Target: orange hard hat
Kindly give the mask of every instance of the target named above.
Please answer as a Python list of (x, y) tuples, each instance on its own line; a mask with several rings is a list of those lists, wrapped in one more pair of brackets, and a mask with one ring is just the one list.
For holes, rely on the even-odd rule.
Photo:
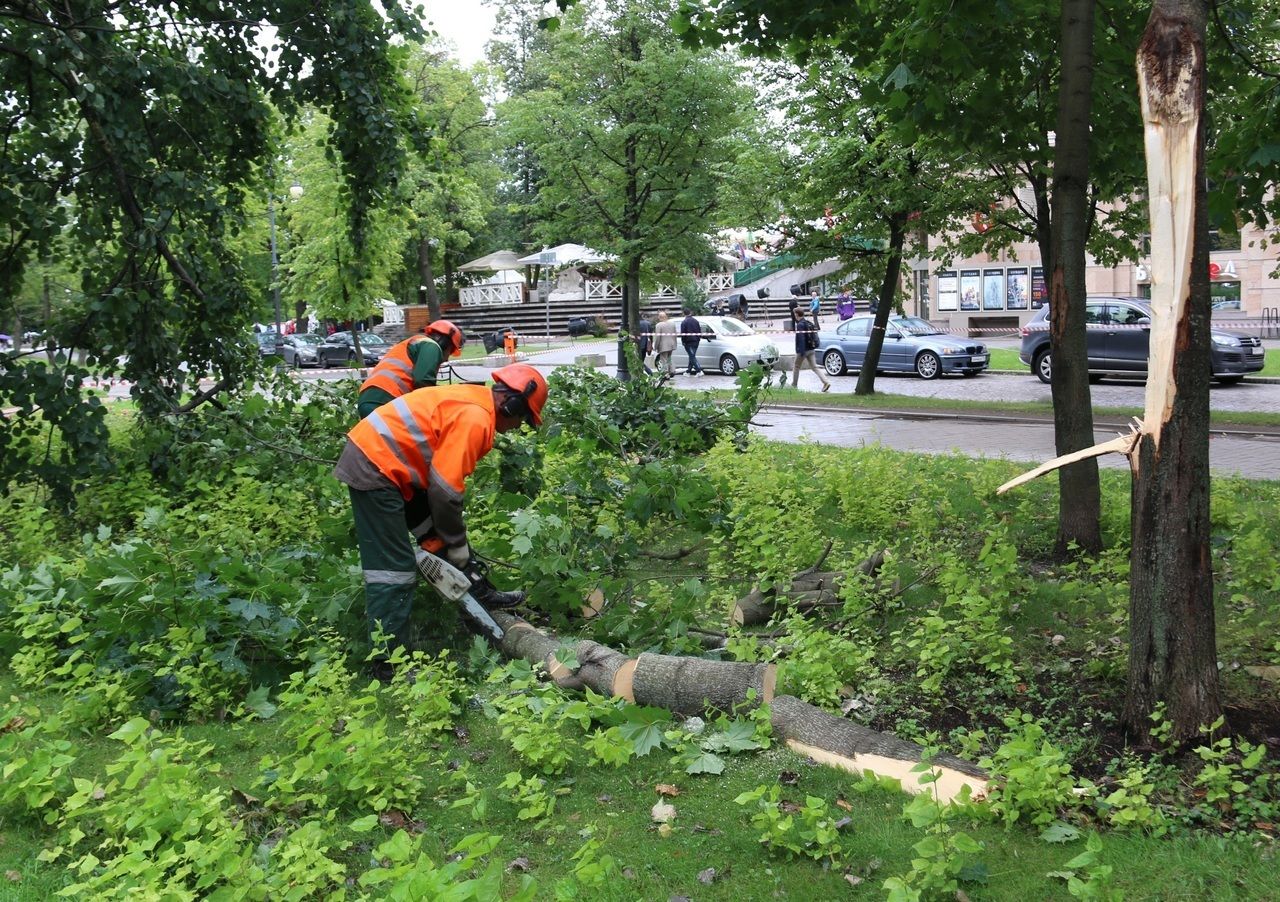
[(504, 386), (524, 399), (527, 405), (529, 417), (535, 427), (542, 424), (542, 411), (548, 396), (548, 388), (545, 378), (536, 368), (527, 364), (511, 364), (492, 371), (491, 376), (494, 381)]
[(450, 357), (459, 357), (465, 342), (465, 336), (461, 328), (447, 320), (440, 319), (433, 322), (424, 328), (424, 333), (428, 335), (440, 335), (450, 339), (452, 343), (452, 350), (449, 354)]

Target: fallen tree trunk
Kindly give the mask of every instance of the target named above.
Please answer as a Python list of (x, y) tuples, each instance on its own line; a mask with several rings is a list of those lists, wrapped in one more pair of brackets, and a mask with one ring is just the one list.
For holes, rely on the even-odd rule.
[[(585, 688), (636, 703), (661, 707), (682, 715), (699, 715), (709, 710), (729, 712), (747, 703), (750, 690), (754, 690), (753, 702), (770, 704), (773, 732), (793, 750), (818, 762), (859, 774), (866, 772), (898, 780), (905, 792), (935, 792), (940, 801), (951, 802), (967, 787), (974, 799), (986, 795), (987, 774), (973, 763), (944, 754), (932, 759), (930, 770), (939, 774), (936, 782), (921, 784), (914, 768), (920, 764), (924, 750), (918, 745), (878, 732), (826, 712), (791, 696), (773, 696), (777, 673), (774, 666), (644, 653), (634, 659), (589, 639), (567, 644), (509, 613), (497, 611), (492, 614), (505, 633), (499, 650), (509, 658), (523, 659), (546, 668), (551, 679), (562, 688), (578, 690)], [(578, 667), (573, 669), (556, 658), (558, 649), (571, 648)]]

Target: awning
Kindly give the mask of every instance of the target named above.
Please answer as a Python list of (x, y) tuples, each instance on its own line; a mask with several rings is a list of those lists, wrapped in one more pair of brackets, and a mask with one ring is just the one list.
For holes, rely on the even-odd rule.
[(543, 265), (559, 267), (581, 264), (588, 264), (613, 261), (617, 257), (599, 252), (580, 244), (566, 243), (539, 251), (518, 259), (517, 263), (523, 265)]
[(471, 272), (499, 271), (513, 269), (520, 265), (515, 251), (499, 250), (463, 264), (456, 268), (460, 271)]

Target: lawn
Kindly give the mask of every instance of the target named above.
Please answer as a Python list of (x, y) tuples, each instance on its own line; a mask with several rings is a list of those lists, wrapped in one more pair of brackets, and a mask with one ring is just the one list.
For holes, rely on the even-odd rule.
[[(884, 898), (896, 886), (902, 898), (1015, 900), (1070, 898), (1268, 899), (1280, 883), (1273, 838), (1280, 815), (1280, 697), (1252, 668), (1279, 665), (1274, 516), (1280, 484), (1215, 478), (1212, 489), (1218, 649), (1229, 718), (1195, 752), (1127, 742), (1116, 721), (1126, 682), (1128, 474), (1103, 473), (1104, 554), (1093, 560), (1053, 561), (1056, 485), (1048, 479), (1001, 497), (993, 489), (1016, 470), (1006, 462), (761, 442), (690, 425), (723, 421), (725, 407), (652, 385), (566, 370), (554, 427), (539, 437), (507, 437), (467, 486), (471, 541), (502, 562), (494, 579), (530, 590), (539, 627), (623, 649), (777, 663), (779, 689), (877, 730), (984, 764), (995, 788), (987, 801), (946, 809), (881, 782), (829, 769), (777, 746), (758, 710), (691, 718), (553, 687), (523, 662), (504, 663), (462, 630), (452, 607), (419, 590), (412, 641), (422, 650), (387, 686), (368, 681), (360, 577), (344, 493), (323, 464), (341, 439), (351, 386), (336, 386), (333, 405), (254, 399), (252, 432), (230, 426), (244, 413), (204, 409), (189, 421), (112, 419), (120, 472), (85, 481), (66, 511), (22, 485), (0, 501), (0, 534), (9, 560), (0, 585), (0, 758), (7, 763), (0, 801), (0, 900), (244, 891), (249, 898), (651, 899)], [(887, 552), (875, 578), (845, 577), (823, 607), (750, 630), (728, 629), (728, 611), (755, 583), (786, 581), (825, 554), (827, 567), (848, 574), (875, 549)], [(610, 602), (589, 622), (575, 612), (595, 586)], [(655, 803), (676, 809), (656, 821)]]

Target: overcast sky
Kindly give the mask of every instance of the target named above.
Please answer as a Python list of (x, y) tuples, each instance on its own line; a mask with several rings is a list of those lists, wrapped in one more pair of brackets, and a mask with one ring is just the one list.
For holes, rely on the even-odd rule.
[(494, 11), (479, 0), (427, 0), (425, 6), (428, 25), (438, 32), (443, 39), (452, 43), (457, 49), (457, 55), (463, 65), (468, 66), (484, 58), (484, 45), (491, 37), (495, 19)]

